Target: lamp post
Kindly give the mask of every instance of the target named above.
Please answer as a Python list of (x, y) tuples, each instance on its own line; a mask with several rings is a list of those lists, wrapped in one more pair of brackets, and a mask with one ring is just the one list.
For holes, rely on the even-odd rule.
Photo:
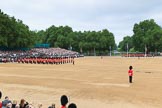
[(127, 58), (128, 56), (128, 48), (129, 50), (128, 46), (128, 42), (127, 45)]
[(109, 46), (110, 52), (110, 57), (111, 55), (111, 46)]
[(145, 45), (145, 58), (147, 55), (146, 54), (147, 50), (146, 43)]

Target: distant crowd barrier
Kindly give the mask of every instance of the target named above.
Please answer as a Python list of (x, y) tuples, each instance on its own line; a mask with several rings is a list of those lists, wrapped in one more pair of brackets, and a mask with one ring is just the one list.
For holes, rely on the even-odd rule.
[(153, 57), (155, 55), (147, 54), (122, 54), (122, 57)]

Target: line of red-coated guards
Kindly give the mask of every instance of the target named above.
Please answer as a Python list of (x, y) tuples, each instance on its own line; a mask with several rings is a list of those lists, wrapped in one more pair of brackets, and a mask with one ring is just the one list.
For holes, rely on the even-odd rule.
[(11, 62), (23, 63), (30, 64), (58, 64), (73, 63), (74, 65), (74, 57), (62, 57), (58, 58), (59, 57), (55, 58), (27, 58), (13, 59), (4, 59), (0, 61), (4, 63)]
[(18, 61), (16, 62), (20, 63), (24, 63), (37, 64), (59, 64), (72, 63), (74, 64), (74, 58), (69, 58), (71, 57), (67, 58), (28, 58), (18, 59)]

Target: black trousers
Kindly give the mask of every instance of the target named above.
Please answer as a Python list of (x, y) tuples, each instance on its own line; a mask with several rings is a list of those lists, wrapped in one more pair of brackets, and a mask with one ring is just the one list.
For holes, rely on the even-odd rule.
[(132, 83), (132, 76), (129, 76), (129, 83)]

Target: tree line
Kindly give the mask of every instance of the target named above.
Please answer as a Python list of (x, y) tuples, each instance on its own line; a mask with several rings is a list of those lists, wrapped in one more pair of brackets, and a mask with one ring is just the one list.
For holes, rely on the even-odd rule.
[(147, 51), (147, 53), (152, 52), (158, 52), (162, 51), (162, 28), (152, 19), (148, 20), (141, 21), (139, 24), (134, 24), (133, 31), (133, 35), (131, 36), (126, 36), (122, 39), (124, 40), (120, 42), (118, 48), (122, 51), (127, 51), (127, 45), (130, 47), (128, 48), (130, 52), (143, 52)]
[(114, 35), (106, 29), (105, 29), (101, 31), (88, 31), (80, 32), (82, 31), (76, 32), (76, 31), (74, 32), (71, 27), (67, 26), (61, 26), (57, 27), (53, 25), (44, 31), (42, 30), (37, 32), (38, 38), (38, 42), (36, 43), (49, 43), (51, 47), (59, 47), (63, 48), (77, 51), (81, 53), (94, 54), (92, 55), (99, 54), (107, 53), (110, 51), (109, 47), (111, 46), (112, 49), (114, 49), (116, 45), (115, 46), (115, 42)]
[(85, 32), (77, 31), (73, 31), (72, 27), (66, 26), (61, 26), (57, 27), (53, 25), (48, 28), (45, 30), (35, 31), (31, 31), (27, 25), (23, 24), (23, 21), (15, 19), (14, 17), (11, 17), (0, 10), (0, 47), (3, 48), (30, 48), (34, 47), (35, 44), (50, 44), (50, 47), (58, 47), (72, 50), (77, 51), (81, 53), (93, 54), (97, 54), (108, 53), (110, 50), (110, 46), (112, 51), (116, 46), (114, 37), (113, 33), (112, 33), (106, 29), (104, 29), (100, 31), (83, 31)]

